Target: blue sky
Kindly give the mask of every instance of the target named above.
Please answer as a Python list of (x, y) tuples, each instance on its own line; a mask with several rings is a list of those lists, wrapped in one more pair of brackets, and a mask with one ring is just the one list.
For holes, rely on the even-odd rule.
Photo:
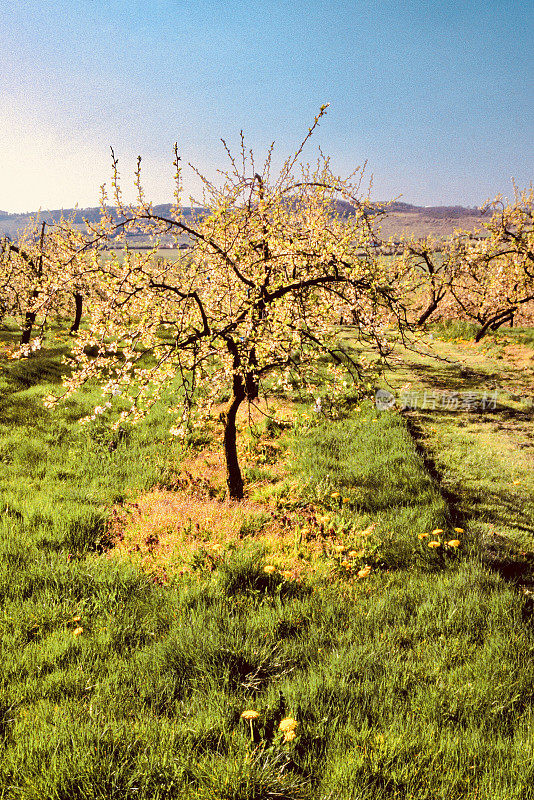
[[(226, 166), (220, 138), (237, 145), (240, 128), (260, 159), (275, 139), (280, 160), (298, 145), (322, 103), (330, 103), (329, 111), (305, 153), (313, 159), (319, 146), (332, 157), (335, 170), (343, 174), (367, 160), (369, 177), (373, 173), (372, 197), (383, 199), (395, 197), (418, 204), (478, 204), (498, 192), (512, 193), (511, 177), (522, 187), (534, 180), (534, 2), (493, 1), (464, 3), (375, 0), (292, 0), (128, 0), (45, 0), (0, 0), (0, 209), (11, 211), (98, 204), (99, 185), (110, 178), (109, 145), (117, 152), (125, 186), (131, 185), (136, 154), (142, 154), (147, 193), (156, 203), (172, 200), (172, 144), (177, 139), (182, 157), (213, 178), (216, 169)], [(198, 197), (198, 182), (186, 175), (186, 188)]]

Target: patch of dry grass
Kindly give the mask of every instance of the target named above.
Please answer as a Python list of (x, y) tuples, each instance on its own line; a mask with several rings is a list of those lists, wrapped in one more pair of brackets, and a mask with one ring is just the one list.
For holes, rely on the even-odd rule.
[(111, 532), (114, 544), (107, 557), (133, 560), (158, 583), (166, 583), (169, 578), (197, 571), (212, 571), (227, 554), (254, 541), (265, 550), (265, 564), (274, 568), (288, 578), (299, 579), (304, 576), (339, 577), (339, 573), (358, 573), (368, 549), (369, 537), (375, 526), (371, 525), (360, 531), (351, 531), (350, 541), (345, 542), (342, 532), (335, 527), (334, 516), (315, 504), (295, 505), (291, 499), (270, 503), (261, 503), (246, 499), (239, 502), (219, 499), (198, 493), (190, 488), (180, 488), (175, 491), (160, 488), (140, 496), (136, 502), (115, 508), (111, 520)]
[[(291, 508), (297, 492), (288, 477), (287, 450), (282, 431), (292, 424), (295, 415), (294, 406), (288, 400), (276, 400), (239, 410), (238, 437), (240, 461), (244, 472), (251, 471), (255, 477), (246, 481), (246, 498), (238, 503), (226, 498), (226, 473), (222, 449), (215, 449), (217, 439), (214, 431), (213, 445), (183, 459), (180, 473), (176, 479), (113, 509), (109, 525), (113, 546), (107, 557), (134, 560), (158, 582), (164, 583), (172, 576), (202, 570), (211, 570), (226, 553), (252, 540), (264, 546), (267, 562), (286, 574), (297, 578), (305, 571), (316, 571), (321, 558), (329, 553), (335, 555), (339, 542), (331, 530), (320, 522), (320, 510), (314, 507)], [(264, 424), (267, 419), (275, 422), (274, 431)]]

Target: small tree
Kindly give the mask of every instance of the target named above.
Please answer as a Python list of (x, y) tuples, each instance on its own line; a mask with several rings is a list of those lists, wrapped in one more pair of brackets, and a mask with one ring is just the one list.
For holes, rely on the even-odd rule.
[(515, 192), (514, 202), (505, 204), (499, 195), (486, 209), (493, 211), (490, 220), (484, 224), (486, 236), (478, 241), (471, 242), (460, 259), (458, 272), (451, 286), (451, 293), (458, 307), (468, 319), (478, 322), (481, 326), (474, 339), (479, 342), (489, 330), (496, 330), (503, 324), (512, 323), (516, 314), (522, 314), (526, 321), (531, 320), (534, 313), (534, 189), (529, 191)]
[(16, 243), (4, 237), (1, 250), (2, 258), (3, 294), (2, 303), (5, 313), (21, 317), (21, 345), (25, 347), (30, 343), (38, 312), (45, 320), (54, 294), (47, 282), (49, 261), (46, 222), (34, 221), (27, 226)]
[(74, 299), (74, 317), (71, 332), (78, 331), (81, 318), (83, 297), (91, 294), (98, 270), (90, 269), (95, 256), (84, 251), (85, 240), (81, 232), (74, 226), (74, 213), (71, 218), (62, 218), (57, 224), (36, 220), (30, 222), (14, 243), (6, 237), (0, 241), (0, 270), (1, 312), (21, 319), (21, 354), (25, 354), (38, 347), (51, 313), (63, 316), (71, 313)]
[[(175, 149), (176, 203), (171, 216), (159, 217), (143, 196), (139, 163), (136, 178), (139, 202), (127, 208), (122, 202), (116, 160), (113, 156), (115, 198), (118, 217), (104, 214), (84, 248), (100, 247), (111, 238), (136, 230), (156, 236), (153, 252), (136, 255), (125, 245), (122, 255), (99, 260), (99, 284), (106, 288), (100, 300), (93, 302), (88, 330), (81, 333), (73, 348), (78, 367), (66, 383), (70, 393), (95, 376), (104, 382), (105, 402), (94, 411), (93, 417), (112, 407), (114, 395), (130, 396), (129, 406), (121, 412), (116, 423), (139, 419), (170, 385), (177, 395), (175, 434), (184, 435), (189, 425), (211, 416), (214, 410), (224, 424), (224, 445), (229, 496), (237, 500), (244, 495), (236, 442), (236, 413), (243, 402), (253, 403), (270, 387), (312, 389), (320, 371), (322, 382), (333, 392), (348, 375), (360, 388), (368, 365), (363, 358), (357, 359), (339, 343), (336, 326), (340, 318), (353, 319), (355, 333), (380, 356), (387, 349), (386, 330), (393, 323), (403, 328), (405, 313), (375, 253), (371, 204), (360, 196), (361, 169), (345, 180), (333, 174), (329, 161), (321, 155), (314, 169), (297, 163), (304, 146), (326, 109), (322, 109), (297, 152), (284, 163), (278, 177), (271, 179), (272, 146), (260, 172), (242, 140), (239, 160), (225, 147), (231, 164), (219, 188), (204, 179), (206, 211), (195, 223), (181, 214), (181, 164)], [(173, 262), (155, 258), (158, 234), (189, 235), (192, 248)], [(340, 199), (351, 203), (351, 215), (335, 204)], [(217, 406), (225, 394), (228, 400), (222, 414)]]
[(443, 305), (450, 292), (450, 287), (454, 282), (462, 255), (465, 251), (466, 235), (460, 232), (444, 241), (438, 240), (431, 236), (420, 238), (412, 237), (402, 242), (403, 252), (400, 258), (395, 259), (393, 269), (396, 270), (397, 280), (403, 285), (405, 297), (410, 295), (416, 311), (415, 324), (421, 326)]

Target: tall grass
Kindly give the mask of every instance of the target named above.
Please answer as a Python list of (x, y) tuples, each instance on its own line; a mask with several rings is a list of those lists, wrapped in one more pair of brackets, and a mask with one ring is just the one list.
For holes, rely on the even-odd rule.
[[(60, 353), (48, 351), (41, 359), (5, 365), (2, 375), (0, 569), (2, 669), (0, 673), (0, 797), (4, 800), (93, 800), (192, 798), (211, 800), (315, 799), (452, 798), (530, 799), (534, 780), (532, 725), (534, 674), (533, 604), (467, 555), (439, 559), (417, 534), (450, 526), (450, 513), (399, 418), (367, 408), (354, 419), (300, 429), (294, 445), (294, 471), (302, 489), (293, 503), (328, 508), (348, 539), (373, 522), (373, 570), (369, 576), (293, 581), (264, 571), (265, 553), (253, 545), (238, 546), (211, 572), (200, 570), (161, 587), (128, 562), (107, 558), (104, 547), (105, 519), (111, 504), (158, 481), (177, 468), (178, 455), (166, 438), (167, 415), (162, 411), (118, 442), (98, 426), (80, 429), (75, 423), (95, 399), (93, 394), (49, 412), (40, 403), (58, 374), (54, 365)], [(289, 716), (298, 722), (295, 739), (286, 742), (278, 724)], [(240, 717), (247, 708), (259, 713), (250, 723)]]

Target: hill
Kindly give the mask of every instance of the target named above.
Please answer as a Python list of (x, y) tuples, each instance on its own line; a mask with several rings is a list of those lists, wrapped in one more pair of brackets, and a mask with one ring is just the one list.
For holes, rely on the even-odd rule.
[[(418, 206), (398, 201), (387, 202), (377, 201), (374, 208), (380, 208), (385, 212), (380, 224), (383, 239), (391, 238), (397, 239), (403, 236), (414, 235), (418, 237), (426, 236), (431, 234), (438, 237), (447, 237), (459, 228), (470, 230), (480, 227), (485, 218), (481, 210), (477, 208), (468, 208), (461, 206)], [(348, 203), (341, 201), (337, 205), (343, 213), (350, 214), (353, 207)]]
[[(397, 238), (410, 235), (421, 236), (432, 234), (439, 237), (446, 237), (459, 227), (470, 230), (480, 226), (485, 219), (480, 209), (457, 206), (447, 206), (423, 207), (397, 201), (389, 203), (376, 201), (376, 207), (382, 207), (385, 213), (380, 225), (383, 238)], [(74, 220), (77, 225), (83, 225), (85, 220), (95, 223), (100, 217), (100, 207), (81, 209), (59, 209), (47, 211), (12, 214), (0, 211), (0, 234), (15, 239), (31, 220), (39, 215), (39, 219), (50, 223), (59, 221), (62, 215), (67, 216), (74, 214)], [(165, 216), (169, 215), (172, 207), (170, 203), (153, 206), (155, 213)], [(349, 215), (353, 209), (350, 204), (340, 201), (338, 205), (341, 211)], [(187, 217), (202, 212), (201, 208), (188, 209), (184, 210)], [(110, 213), (117, 215), (113, 208)]]
[[(97, 222), (100, 218), (101, 211), (99, 207), (78, 209), (59, 209), (13, 214), (0, 211), (0, 236), (6, 235), (13, 239), (17, 238), (20, 233), (31, 221), (37, 219), (50, 223), (59, 222), (62, 216), (69, 217), (73, 215), (75, 225), (83, 226), (85, 222)], [(172, 207), (170, 203), (153, 206), (154, 213), (164, 216), (169, 215)], [(194, 217), (201, 209), (185, 208), (184, 213), (186, 217)], [(110, 207), (109, 211), (112, 217), (119, 219), (116, 209)]]

